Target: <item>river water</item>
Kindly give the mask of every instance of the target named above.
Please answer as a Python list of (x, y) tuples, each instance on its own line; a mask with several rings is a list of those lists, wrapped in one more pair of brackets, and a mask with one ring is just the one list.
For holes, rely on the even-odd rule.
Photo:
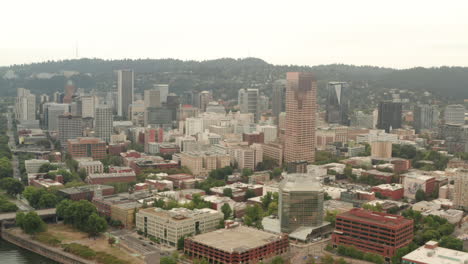
[(19, 247), (4, 240), (0, 238), (0, 263), (3, 264), (56, 264), (57, 262), (51, 260), (29, 251)]

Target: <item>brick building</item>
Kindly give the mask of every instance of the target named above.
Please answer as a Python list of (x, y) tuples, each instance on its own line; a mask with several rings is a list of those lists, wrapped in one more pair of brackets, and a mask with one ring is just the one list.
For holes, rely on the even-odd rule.
[(99, 188), (104, 196), (111, 195), (114, 193), (114, 187), (105, 185), (86, 185), (84, 186), (66, 188), (58, 190), (58, 194), (67, 199), (74, 200), (74, 201), (85, 200), (92, 201), (93, 198), (96, 190)]
[(248, 142), (248, 145), (251, 145), (255, 143), (263, 144), (264, 142), (264, 133), (262, 132), (253, 132), (251, 133), (243, 133), (242, 136), (242, 141), (247, 142)]
[(106, 158), (106, 142), (98, 138), (84, 137), (80, 137), (76, 139), (69, 139), (67, 142), (68, 146), (67, 150), (70, 155), (74, 158), (91, 157), (95, 160), (100, 160)]
[(375, 179), (380, 180), (388, 184), (392, 182), (392, 179), (394, 175), (393, 173), (384, 172), (376, 170), (367, 170), (369, 171), (362, 172), (362, 174), (360, 175), (372, 177)]
[(404, 194), (404, 190), (403, 185), (399, 184), (383, 184), (376, 186), (372, 187), (372, 191), (374, 192), (378, 192), (384, 196), (389, 198), (390, 199), (395, 200), (399, 200), (403, 198)]
[(332, 235), (332, 243), (334, 247), (341, 245), (350, 246), (354, 246), (359, 250), (378, 254), (383, 256), (388, 259), (395, 255), (397, 249), (407, 246), (412, 242), (413, 236), (413, 220), (407, 219), (402, 216), (395, 215), (377, 212), (368, 211), (360, 208), (354, 208), (347, 212), (337, 215), (336, 220), (335, 229)]
[(215, 231), (186, 238), (184, 245), (184, 253), (191, 258), (195, 259), (202, 258), (206, 259), (212, 263), (255, 263), (268, 260), (276, 256), (288, 253), (289, 247), (288, 234), (275, 234), (249, 227), (243, 226), (236, 226)]

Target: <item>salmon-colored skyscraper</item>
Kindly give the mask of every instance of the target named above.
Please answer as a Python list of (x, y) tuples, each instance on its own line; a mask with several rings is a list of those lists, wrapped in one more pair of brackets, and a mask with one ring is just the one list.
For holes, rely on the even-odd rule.
[(314, 162), (315, 158), (315, 144), (316, 114), (316, 93), (317, 87), (316, 80), (313, 74), (308, 72), (291, 72), (287, 74), (286, 103), (286, 117), (285, 150), (284, 157), (286, 163), (300, 161)]

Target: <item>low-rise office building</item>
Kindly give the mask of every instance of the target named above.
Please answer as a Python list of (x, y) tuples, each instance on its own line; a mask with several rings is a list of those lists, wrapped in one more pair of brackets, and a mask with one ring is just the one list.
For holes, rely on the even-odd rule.
[(355, 208), (347, 212), (337, 215), (336, 220), (335, 229), (332, 235), (332, 243), (334, 247), (341, 245), (350, 246), (354, 246), (359, 250), (382, 255), (388, 259), (395, 255), (397, 249), (407, 246), (412, 242), (413, 236), (413, 220), (406, 219), (402, 216), (376, 212), (369, 211), (359, 208)]
[(178, 239), (186, 235), (203, 233), (215, 230), (219, 223), (224, 217), (222, 213), (212, 209), (197, 209), (191, 210), (184, 208), (175, 208), (171, 210), (164, 210), (160, 208), (147, 208), (139, 211), (136, 215), (136, 228), (148, 235), (153, 236), (158, 239), (163, 243), (173, 246), (177, 244)]

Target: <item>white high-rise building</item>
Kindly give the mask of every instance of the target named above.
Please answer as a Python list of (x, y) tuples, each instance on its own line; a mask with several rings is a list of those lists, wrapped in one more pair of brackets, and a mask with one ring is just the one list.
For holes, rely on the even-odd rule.
[(445, 109), (444, 115), (444, 119), (446, 124), (451, 124), (464, 125), (465, 123), (465, 114), (466, 108), (462, 105), (448, 105)]
[(18, 88), (17, 91), (17, 95), (15, 109), (15, 115), (17, 120), (36, 120), (36, 97), (33, 93), (32, 95), (29, 90), (22, 88)]
[(454, 180), (453, 205), (457, 208), (459, 208), (468, 209), (468, 170), (464, 169), (458, 169), (456, 173), (453, 178)]
[(113, 116), (112, 107), (107, 105), (100, 105), (96, 107), (95, 116), (95, 136), (107, 142), (109, 142), (112, 134), (113, 128)]
[(269, 143), (276, 140), (277, 138), (278, 130), (277, 126), (273, 125), (261, 125), (257, 126), (257, 131), (265, 133), (264, 134), (264, 144)]
[(259, 90), (257, 89), (240, 89), (238, 93), (238, 102), (241, 114), (242, 113), (250, 113), (254, 114), (254, 118), (255, 122), (257, 122), (259, 118)]
[(68, 104), (50, 103), (46, 103), (45, 105), (44, 103), (45, 123), (49, 131), (58, 131), (58, 120), (59, 116), (70, 112), (70, 105)]
[(134, 93), (134, 74), (133, 70), (126, 69), (128, 70), (119, 70), (117, 73), (117, 114), (124, 118), (129, 118), (129, 106), (133, 103)]
[(81, 99), (81, 115), (83, 118), (90, 117), (94, 118), (95, 116), (95, 108), (98, 103), (98, 99), (97, 97), (93, 95), (88, 95), (90, 96), (82, 96)]
[(199, 133), (203, 132), (203, 119), (201, 118), (187, 118), (185, 122), (185, 134), (189, 136), (195, 135)]
[(167, 84), (155, 84), (154, 87), (155, 90), (158, 91), (159, 91), (160, 101), (160, 103), (164, 103), (167, 102), (167, 98), (169, 91), (169, 85)]

